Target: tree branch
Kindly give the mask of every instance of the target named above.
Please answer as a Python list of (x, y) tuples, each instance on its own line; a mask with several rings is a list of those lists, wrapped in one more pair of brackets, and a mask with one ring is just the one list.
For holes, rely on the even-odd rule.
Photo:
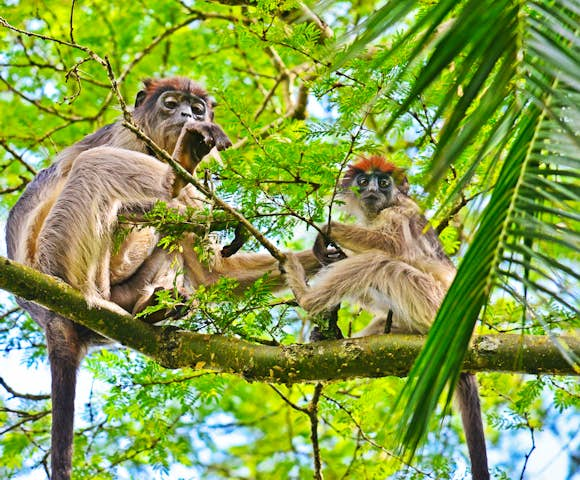
[[(208, 369), (241, 375), (250, 380), (290, 384), (308, 381), (328, 381), (358, 377), (405, 376), (424, 343), (424, 337), (416, 335), (385, 335), (275, 347), (255, 344), (235, 338), (216, 335), (198, 334), (169, 327), (154, 327), (128, 315), (121, 315), (101, 307), (90, 307), (80, 292), (59, 280), (0, 256), (0, 288), (26, 299), (33, 301), (124, 345), (149, 356), (167, 368), (191, 367), (198, 369)], [(501, 371), (517, 373), (536, 373), (566, 375), (580, 375), (565, 361), (547, 336), (501, 334), (475, 336), (462, 367), (468, 371)], [(580, 356), (580, 339), (571, 336), (558, 339)]]

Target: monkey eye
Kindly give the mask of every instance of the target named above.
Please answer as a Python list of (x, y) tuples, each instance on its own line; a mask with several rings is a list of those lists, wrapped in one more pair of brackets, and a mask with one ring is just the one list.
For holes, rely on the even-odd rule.
[(164, 100), (164, 106), (169, 109), (174, 109), (178, 107), (179, 103), (173, 98), (168, 98)]
[(386, 188), (390, 186), (390, 179), (386, 178), (380, 178), (378, 184), (380, 188)]
[(203, 104), (199, 103), (195, 103), (191, 105), (191, 107), (192, 113), (196, 116), (204, 117), (205, 113), (205, 107)]
[(357, 181), (358, 185), (364, 187), (368, 186), (369, 182), (369, 181), (368, 177), (364, 176), (362, 176), (357, 179)]

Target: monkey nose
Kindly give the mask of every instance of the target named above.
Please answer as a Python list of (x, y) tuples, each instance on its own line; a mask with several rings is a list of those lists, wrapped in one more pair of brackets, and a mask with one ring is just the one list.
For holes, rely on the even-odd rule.
[(181, 116), (185, 117), (186, 118), (193, 118), (193, 112), (190, 106), (182, 106), (181, 112)]

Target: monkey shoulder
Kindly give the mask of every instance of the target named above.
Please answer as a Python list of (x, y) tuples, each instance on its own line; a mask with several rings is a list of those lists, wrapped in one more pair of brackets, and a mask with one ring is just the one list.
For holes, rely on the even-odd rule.
[(74, 145), (80, 147), (85, 150), (101, 145), (109, 144), (111, 143), (114, 131), (115, 123), (111, 123), (101, 128), (93, 133), (88, 135)]

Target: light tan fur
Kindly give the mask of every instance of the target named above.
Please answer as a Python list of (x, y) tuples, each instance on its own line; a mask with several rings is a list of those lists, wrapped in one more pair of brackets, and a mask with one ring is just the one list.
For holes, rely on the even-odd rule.
[[(424, 235), (423, 230), (426, 224), (416, 204), (403, 194), (398, 194), (394, 205), (381, 211), (377, 216), (370, 218), (362, 216), (361, 223), (355, 225), (332, 222), (330, 226), (331, 237), (339, 246), (347, 251), (348, 258), (329, 265), (313, 278), (310, 287), (306, 286), (300, 263), (290, 254), (286, 266), (287, 280), (301, 306), (310, 313), (317, 314), (330, 309), (345, 299), (358, 303), (378, 316), (366, 329), (359, 333), (360, 336), (383, 332), (387, 314), (390, 309), (393, 313), (393, 331), (412, 333), (426, 333), (455, 274), (455, 268), (447, 258), (441, 258), (440, 245)], [(348, 202), (354, 203), (359, 201), (355, 195), (347, 193)]]
[[(384, 333), (392, 311), (390, 331), (398, 333), (427, 333), (455, 275), (455, 267), (444, 253), (439, 239), (421, 214), (417, 204), (406, 195), (408, 184), (404, 176), (397, 178), (398, 169), (378, 156), (360, 161), (349, 169), (343, 183), (346, 207), (360, 219), (356, 225), (331, 222), (328, 231), (333, 241), (347, 252), (348, 257), (331, 264), (316, 275), (308, 287), (302, 264), (290, 253), (284, 266), (288, 282), (300, 306), (312, 315), (330, 311), (346, 298), (355, 302), (377, 315), (365, 329), (354, 334), (360, 337)], [(485, 440), (476, 378), (471, 373), (461, 373), (456, 393), (468, 446), (474, 480), (489, 480)], [(368, 174), (361, 166), (372, 167), (372, 175), (392, 173), (390, 185), (381, 189), (354, 183), (360, 174)]]

